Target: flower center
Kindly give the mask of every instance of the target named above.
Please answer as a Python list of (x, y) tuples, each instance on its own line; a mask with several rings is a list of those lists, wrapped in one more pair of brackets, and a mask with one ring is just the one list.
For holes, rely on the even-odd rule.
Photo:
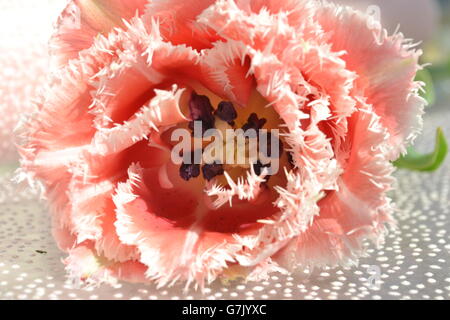
[[(228, 177), (236, 181), (247, 176), (249, 170), (265, 179), (265, 184), (269, 184), (269, 179), (285, 166), (289, 166), (289, 153), (284, 150), (280, 132), (282, 128), (282, 121), (274, 110), (268, 106), (267, 102), (255, 89), (252, 94), (247, 105), (242, 106), (230, 101), (224, 100), (203, 87), (198, 87), (186, 91), (181, 101), (181, 109), (192, 120), (188, 123), (179, 125), (170, 132), (172, 138), (174, 130), (185, 130), (189, 141), (181, 141), (185, 148), (176, 149), (183, 161), (179, 165), (179, 176), (186, 181), (202, 179), (208, 182), (214, 179), (221, 185), (226, 185), (230, 182), (224, 176), (226, 172)], [(181, 142), (172, 140), (170, 144), (175, 147), (173, 142)]]

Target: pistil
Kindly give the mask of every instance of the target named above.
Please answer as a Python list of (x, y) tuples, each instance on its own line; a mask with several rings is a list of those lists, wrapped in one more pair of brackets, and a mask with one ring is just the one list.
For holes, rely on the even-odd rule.
[(224, 101), (220, 102), (217, 109), (215, 113), (216, 116), (223, 121), (227, 122), (230, 126), (234, 126), (234, 121), (237, 117), (237, 113), (232, 103), (227, 101)]

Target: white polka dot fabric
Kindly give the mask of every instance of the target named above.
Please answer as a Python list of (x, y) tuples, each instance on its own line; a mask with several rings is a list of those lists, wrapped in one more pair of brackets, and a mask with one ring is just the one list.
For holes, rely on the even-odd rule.
[[(112, 287), (108, 285), (94, 288), (77, 288), (67, 281), (62, 261), (64, 254), (57, 249), (51, 236), (49, 215), (44, 205), (27, 189), (19, 190), (10, 181), (14, 167), (0, 166), (0, 299), (450, 299), (450, 158), (446, 163), (439, 171), (430, 174), (397, 171), (398, 185), (392, 196), (397, 205), (398, 228), (390, 233), (385, 244), (379, 248), (368, 246), (367, 256), (361, 259), (359, 265), (351, 269), (310, 270), (293, 276), (273, 275), (270, 280), (259, 283), (244, 283), (238, 282), (225, 285), (219, 282), (214, 283), (202, 293), (198, 291), (183, 292), (183, 285), (157, 290), (155, 286), (120, 283)], [(431, 108), (425, 120), (425, 134), (418, 140), (419, 150), (429, 150), (434, 143), (435, 126), (441, 125), (450, 138), (450, 111), (448, 106)], [(0, 12), (7, 10), (19, 10), (23, 5), (29, 15), (38, 7), (57, 8), (64, 1), (8, 0), (0, 2)], [(31, 3), (35, 6), (26, 7)]]

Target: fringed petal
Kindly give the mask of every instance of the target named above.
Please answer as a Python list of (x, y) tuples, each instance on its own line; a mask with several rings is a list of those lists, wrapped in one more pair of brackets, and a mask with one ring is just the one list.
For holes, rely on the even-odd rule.
[(235, 41), (219, 42), (215, 43), (213, 48), (205, 51), (202, 61), (202, 65), (203, 77), (202, 81), (210, 90), (223, 97), (229, 100), (238, 102), (240, 105), (245, 106), (248, 104), (254, 85), (254, 79), (248, 72), (250, 67), (247, 55), (247, 48), (243, 43)]
[[(132, 164), (129, 170), (129, 179), (125, 184), (120, 184), (114, 197), (117, 208), (117, 219), (116, 226), (120, 240), (124, 243), (137, 246), (141, 254), (141, 261), (150, 267), (146, 275), (161, 286), (171, 284), (179, 280), (186, 281), (187, 287), (192, 281), (201, 286), (208, 282), (213, 281), (228, 265), (244, 259), (255, 261), (267, 256), (266, 251), (270, 246), (276, 251), (277, 245), (259, 246), (250, 243), (261, 243), (276, 230), (276, 226), (264, 232), (258, 230), (266, 225), (259, 220), (267, 219), (276, 212), (276, 208), (268, 212), (266, 203), (248, 205), (247, 201), (236, 201), (233, 206), (212, 210), (199, 202), (202, 196), (190, 198), (189, 191), (180, 192), (177, 188), (166, 191), (153, 184), (150, 190), (143, 181), (153, 181), (152, 177), (158, 173), (148, 175), (142, 168)], [(173, 203), (173, 207), (168, 207), (166, 200), (173, 198), (173, 193), (177, 194), (177, 203)], [(246, 253), (251, 248), (253, 253)]]
[[(96, 89), (91, 110), (92, 114), (96, 115), (95, 122), (97, 128), (110, 128), (117, 124), (122, 124), (131, 118), (151, 99), (155, 97), (156, 89), (161, 89), (161, 85), (173, 77), (177, 76), (177, 82), (181, 82), (192, 75), (199, 72), (197, 65), (200, 57), (199, 53), (194, 50), (183, 45), (173, 45), (163, 41), (160, 32), (160, 27), (154, 21), (147, 26), (142, 19), (135, 18), (126, 24), (127, 31), (119, 31), (115, 34), (110, 34), (110, 38), (120, 39), (122, 47), (110, 48), (112, 54), (119, 58), (106, 66), (91, 79), (92, 84)], [(170, 88), (170, 85), (165, 84), (166, 89)]]
[(104, 207), (105, 214), (101, 217), (101, 222), (102, 234), (95, 242), (95, 247), (97, 255), (103, 256), (109, 260), (116, 262), (138, 261), (140, 256), (136, 247), (127, 245), (121, 242), (117, 234), (117, 231), (114, 224), (117, 219), (115, 210), (115, 206), (112, 200), (112, 192), (111, 192)]
[(121, 28), (125, 26), (123, 20), (128, 20), (135, 16), (140, 16), (143, 12), (148, 0), (71, 0), (59, 18), (56, 31), (50, 42), (52, 58), (56, 66), (64, 66), (69, 60), (77, 58), (81, 50), (90, 48), (98, 34), (105, 36), (115, 28)]
[(70, 190), (69, 199), (71, 206), (71, 217), (73, 228), (72, 232), (77, 235), (77, 242), (81, 243), (87, 240), (93, 240), (100, 239), (102, 235), (102, 229), (101, 218), (105, 213), (104, 209), (105, 209), (107, 197), (114, 191), (114, 184), (108, 181), (105, 181), (99, 184), (85, 186), (77, 181), (73, 179), (69, 189)]
[(236, 182), (231, 178), (227, 172), (224, 173), (227, 183), (227, 187), (222, 186), (213, 182), (206, 188), (205, 192), (207, 196), (216, 198), (212, 202), (212, 209), (216, 210), (226, 204), (232, 207), (233, 199), (235, 197), (240, 200), (254, 201), (266, 191), (262, 185), (266, 181), (265, 178), (267, 175), (267, 169), (263, 169), (260, 175), (256, 175), (252, 165), (250, 170), (247, 174), (246, 179), (240, 179)]
[(393, 225), (391, 214), (393, 210), (390, 200), (386, 194), (392, 186), (394, 179), (391, 175), (394, 168), (387, 158), (391, 147), (389, 143), (387, 130), (382, 126), (380, 117), (375, 114), (369, 106), (361, 105), (359, 111), (353, 115), (349, 121), (349, 136), (345, 147), (352, 147), (349, 157), (343, 165), (343, 173), (338, 182), (339, 189), (328, 193), (319, 203), (320, 209), (320, 215), (314, 219), (312, 226), (297, 238), (291, 241), (274, 259), (283, 266), (292, 270), (298, 267), (317, 267), (343, 265), (348, 266), (356, 263), (358, 258), (365, 252), (364, 239), (370, 239), (377, 245), (383, 242), (387, 225)]
[(119, 152), (130, 147), (140, 140), (148, 138), (152, 130), (158, 131), (160, 127), (164, 127), (174, 125), (183, 122), (189, 121), (183, 114), (180, 109), (180, 99), (184, 89), (178, 89), (175, 84), (172, 90), (155, 90), (155, 95), (147, 105), (143, 107), (128, 121), (121, 125), (117, 125), (110, 129), (102, 129), (98, 130), (93, 140), (91, 150), (92, 153), (104, 155)]
[[(198, 22), (216, 31), (218, 35), (229, 40), (234, 40), (241, 41), (254, 48), (263, 51), (263, 47), (269, 44), (281, 52), (286, 45), (286, 41), (292, 38), (296, 34), (300, 37), (307, 37), (313, 34), (319, 30), (317, 25), (313, 22), (313, 5), (307, 1), (280, 1), (277, 5), (274, 1), (264, 2), (263, 4), (259, 1), (251, 3), (245, 0), (241, 1), (227, 0), (218, 0), (196, 18)], [(295, 24), (291, 25), (290, 22), (298, 21), (303, 20), (301, 24)]]
[(405, 39), (401, 33), (388, 36), (387, 31), (382, 28), (379, 23), (369, 23), (373, 18), (352, 9), (329, 4), (318, 8), (317, 17), (318, 21), (328, 35), (328, 41), (336, 51), (345, 51), (346, 53), (342, 58), (346, 63), (348, 69), (357, 73), (358, 77), (355, 84), (355, 95), (360, 95), (367, 98), (367, 103), (373, 105), (374, 110), (381, 118), (382, 123), (389, 131), (391, 144), (395, 146), (389, 160), (395, 160), (401, 152), (405, 152), (405, 146), (413, 141), (415, 137), (421, 129), (423, 109), (425, 102), (418, 94), (421, 84), (413, 81), (417, 72), (421, 67), (417, 64), (422, 51), (413, 49), (415, 45), (409, 40)]
[(214, 31), (196, 22), (196, 18), (201, 12), (214, 3), (214, 0), (198, 0), (194, 1), (174, 0), (153, 0), (148, 4), (145, 16), (147, 18), (157, 19), (161, 28), (161, 32), (164, 39), (169, 42), (176, 45), (187, 45), (199, 51), (206, 48), (210, 48), (214, 42), (220, 39)]
[[(143, 171), (138, 165), (132, 165), (129, 170), (129, 180), (125, 183), (119, 185), (113, 200), (117, 207), (117, 220), (115, 224), (121, 241), (126, 244), (138, 246), (141, 256), (141, 261), (150, 267), (145, 275), (150, 279), (155, 280), (160, 286), (169, 285), (178, 280), (187, 280), (187, 285), (195, 280), (198, 285), (204, 283), (204, 279), (211, 281), (215, 278), (215, 274), (226, 266), (228, 261), (232, 261), (232, 251), (223, 247), (226, 242), (226, 238), (231, 238), (222, 234), (208, 237), (201, 242), (209, 240), (208, 244), (201, 249), (198, 243), (203, 236), (198, 220), (201, 213), (195, 209), (195, 203), (187, 207), (185, 202), (179, 199), (178, 203), (184, 206), (185, 216), (174, 223), (170, 219), (171, 212), (165, 212), (166, 218), (156, 215), (164, 212), (155, 212), (153, 208), (156, 204), (143, 200), (149, 197), (141, 197), (138, 193), (147, 192), (143, 180)], [(178, 198), (186, 198), (187, 194), (179, 194)]]
[(97, 286), (103, 283), (111, 284), (115, 284), (118, 278), (131, 282), (145, 282), (145, 274), (147, 267), (136, 261), (117, 262), (111, 261), (100, 255), (96, 254), (91, 243), (86, 242), (70, 250), (68, 256), (64, 261), (70, 279), (77, 287), (86, 286)]
[(79, 167), (85, 151), (95, 133), (95, 129), (92, 125), (94, 118), (89, 112), (89, 106), (92, 102), (90, 91), (94, 88), (90, 84), (90, 79), (106, 65), (112, 62), (113, 57), (105, 47), (110, 46), (117, 46), (118, 42), (111, 39), (102, 38), (98, 40), (97, 45), (83, 54), (82, 58), (71, 62), (64, 68), (50, 75), (47, 86), (36, 102), (36, 112), (32, 113), (21, 125), (18, 131), (20, 144), (18, 148), (22, 158), (21, 164), (26, 173), (18, 178), (21, 179), (41, 181), (43, 195), (46, 195), (50, 202), (55, 216), (53, 221), (57, 224), (54, 228), (71, 227), (70, 215), (71, 205), (66, 191), (69, 187), (72, 177), (73, 169)]

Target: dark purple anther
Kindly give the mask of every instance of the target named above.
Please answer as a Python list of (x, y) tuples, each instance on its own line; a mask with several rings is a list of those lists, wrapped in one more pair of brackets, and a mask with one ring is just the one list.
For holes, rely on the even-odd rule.
[(224, 173), (223, 165), (221, 164), (211, 163), (213, 164), (205, 164), (202, 168), (203, 175), (205, 179), (209, 181), (215, 177), (219, 175), (223, 175)]
[(217, 109), (215, 113), (220, 119), (226, 122), (230, 125), (232, 126), (234, 125), (234, 121), (237, 117), (237, 113), (235, 109), (233, 104), (231, 102), (223, 101), (221, 102), (220, 102)]
[(192, 178), (195, 178), (199, 176), (200, 172), (200, 165), (196, 164), (195, 157), (195, 152), (189, 152), (189, 153), (185, 155), (190, 158), (188, 162), (185, 158), (185, 161), (189, 163), (185, 163), (184, 161), (180, 167), (179, 171), (181, 178), (187, 181), (188, 181)]
[(189, 101), (189, 106), (190, 116), (192, 120), (189, 124), (189, 128), (194, 131), (194, 121), (202, 121), (202, 135), (206, 130), (214, 128), (215, 123), (215, 119), (213, 113), (214, 110), (212, 106), (208, 97), (203, 95), (198, 95), (194, 90)]
[(200, 172), (200, 165), (198, 164), (184, 164), (184, 162), (181, 166), (179, 171), (180, 173), (181, 178), (187, 181), (188, 181), (192, 178), (195, 178), (199, 176)]
[(252, 113), (249, 117), (246, 124), (241, 128), (245, 131), (246, 131), (250, 129), (258, 130), (263, 128), (263, 127), (267, 121), (265, 118), (261, 118), (260, 120), (256, 114), (257, 113)]

